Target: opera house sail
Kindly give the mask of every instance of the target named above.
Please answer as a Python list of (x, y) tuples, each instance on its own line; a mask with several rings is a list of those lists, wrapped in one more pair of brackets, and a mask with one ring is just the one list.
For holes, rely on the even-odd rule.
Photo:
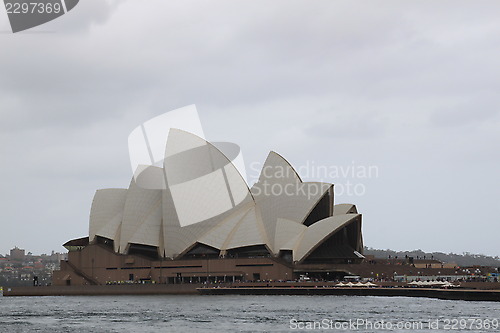
[(276, 152), (270, 152), (264, 164), (258, 181), (250, 188), (231, 161), (214, 145), (195, 135), (181, 130), (171, 129), (169, 133), (162, 166), (139, 166), (127, 189), (101, 189), (96, 192), (90, 209), (89, 236), (69, 241), (64, 246), (69, 250), (68, 261), (62, 262), (60, 271), (54, 272), (54, 284), (62, 285), (105, 284), (120, 281), (165, 283), (190, 282), (210, 282), (222, 279), (231, 281), (268, 280), (282, 280), (295, 278), (305, 270), (336, 264), (360, 262), (363, 258), (363, 243), (361, 229), (361, 216), (353, 204), (334, 205), (333, 184), (317, 182), (303, 182), (290, 164)]

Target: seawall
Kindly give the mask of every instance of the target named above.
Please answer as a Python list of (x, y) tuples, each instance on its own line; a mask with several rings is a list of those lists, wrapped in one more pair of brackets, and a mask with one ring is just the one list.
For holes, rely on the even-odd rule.
[(445, 289), (423, 288), (359, 288), (353, 287), (341, 288), (307, 287), (290, 287), (286, 288), (282, 287), (222, 287), (204, 287), (197, 290), (203, 295), (336, 295), (359, 296), (392, 296), (415, 297), (423, 297), (450, 300), (485, 301), (500, 301), (500, 290), (482, 290), (460, 289)]
[(124, 285), (94, 285), (72, 286), (48, 286), (26, 287), (16, 287), (4, 288), (3, 292), (4, 296), (58, 296), (99, 295), (149, 295), (172, 294), (198, 294), (197, 289), (204, 285), (198, 284), (126, 284)]
[(215, 295), (336, 295), (359, 296), (388, 296), (423, 297), (453, 300), (486, 301), (500, 301), (500, 290), (456, 289), (384, 287), (369, 288), (363, 287), (335, 287), (327, 285), (310, 285), (302, 283), (272, 284), (265, 284), (240, 283), (232, 285), (214, 285), (194, 284), (141, 284), (107, 285), (59, 286), (17, 287), (4, 288), (3, 296), (85, 296), (110, 295), (166, 295), (170, 294)]

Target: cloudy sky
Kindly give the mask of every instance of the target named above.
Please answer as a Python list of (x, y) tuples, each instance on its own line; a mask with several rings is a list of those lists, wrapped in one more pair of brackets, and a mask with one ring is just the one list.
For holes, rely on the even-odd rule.
[[(500, 205), (500, 33), (500, 2), (421, 1), (417, 2), (387, 1), (193, 1), (83, 0), (71, 12), (48, 24), (12, 35), (5, 10), (0, 7), (0, 154), (1, 158), (0, 215), (0, 254), (17, 245), (36, 254), (64, 250), (61, 244), (70, 239), (88, 235), (89, 210), (96, 188), (128, 187), (131, 175), (126, 138), (137, 125), (164, 112), (191, 104), (196, 104), (208, 140), (234, 142), (241, 145), (250, 179), (258, 177), (249, 165), (263, 162), (269, 150), (277, 151), (302, 171), (303, 179), (333, 182), (341, 189), (355, 183), (359, 193), (337, 193), (336, 203), (354, 202), (363, 216), (365, 245), (384, 249), (468, 252), (500, 255), (498, 244)], [(309, 171), (319, 166), (341, 169), (375, 166), (378, 172), (368, 177), (321, 175), (320, 180)]]

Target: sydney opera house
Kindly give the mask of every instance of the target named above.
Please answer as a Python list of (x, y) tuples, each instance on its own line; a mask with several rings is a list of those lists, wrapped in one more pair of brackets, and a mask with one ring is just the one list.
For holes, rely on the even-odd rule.
[(333, 184), (316, 182), (304, 182), (286, 160), (275, 152), (269, 153), (257, 182), (250, 189), (231, 160), (212, 144), (188, 132), (170, 129), (164, 158), (160, 166), (144, 166), (136, 171), (128, 189), (103, 189), (96, 192), (91, 206), (88, 237), (71, 240), (64, 245), (69, 251), (68, 260), (62, 262), (60, 270), (54, 272), (53, 285), (105, 284), (129, 282), (176, 283), (199, 283), (221, 281), (290, 280), (306, 274), (312, 276), (335, 274), (335, 264), (357, 263), (363, 260), (363, 244), (361, 228), (361, 216), (353, 204), (334, 205)]

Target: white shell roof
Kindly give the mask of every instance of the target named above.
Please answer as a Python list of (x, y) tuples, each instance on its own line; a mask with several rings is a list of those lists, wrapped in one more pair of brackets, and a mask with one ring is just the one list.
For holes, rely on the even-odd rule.
[(141, 244), (157, 247), (160, 255), (175, 258), (189, 250), (197, 243), (202, 243), (222, 251), (246, 246), (264, 245), (276, 255), (281, 250), (293, 250), (293, 259), (300, 261), (307, 257), (317, 246), (358, 216), (355, 206), (350, 204), (335, 205), (332, 215), (307, 227), (302, 223), (326, 193), (333, 195), (332, 184), (315, 182), (303, 182), (290, 164), (277, 153), (272, 152), (268, 155), (258, 182), (249, 190), (246, 183), (230, 160), (212, 144), (188, 132), (171, 129), (168, 138), (163, 168), (140, 166), (141, 170), (150, 169), (152, 178), (140, 180), (139, 184), (155, 185), (150, 182), (163, 182), (165, 186), (140, 187), (132, 178), (129, 189), (109, 189), (96, 191), (90, 215), (89, 237), (92, 242), (97, 235), (114, 240), (115, 251), (123, 254), (127, 253), (130, 244)]
[(360, 214), (347, 214), (345, 215), (340, 215), (328, 217), (313, 224), (303, 231), (303, 236), (298, 245), (294, 249), (293, 256), (295, 261), (301, 261), (318, 246), (336, 232), (356, 219)]
[[(159, 240), (161, 221), (161, 190), (148, 189), (144, 189), (136, 185), (133, 178), (128, 189), (123, 213), (123, 217), (119, 242), (115, 242), (115, 247), (118, 243), (120, 253), (125, 254), (129, 243), (135, 243), (154, 246), (159, 246)], [(148, 228), (155, 233), (147, 233)]]
[(334, 217), (335, 215), (352, 214), (356, 214), (358, 213), (355, 205), (353, 204), (336, 204), (338, 205), (334, 205), (333, 213)]
[(127, 191), (126, 189), (102, 189), (96, 191), (92, 204), (90, 215), (89, 232), (90, 241), (94, 239), (96, 235), (111, 239), (115, 239), (118, 235), (117, 234), (118, 229), (122, 221)]
[(302, 224), (310, 212), (327, 191), (332, 187), (332, 184), (320, 183), (304, 183), (291, 166), (283, 157), (274, 152), (270, 152), (265, 162), (258, 182), (252, 187), (251, 191), (255, 199), (255, 201), (261, 213), (268, 239), (272, 240), (270, 247), (274, 253), (279, 253), (279, 248), (274, 244), (276, 228), (277, 219), (284, 219)]
[(247, 207), (243, 207), (235, 212), (230, 216), (226, 218), (212, 228), (204, 235), (198, 239), (198, 242), (211, 246), (218, 249), (223, 249), (225, 244), (227, 240), (232, 238), (232, 235), (230, 235), (236, 227), (249, 212), (253, 207), (253, 205)]

